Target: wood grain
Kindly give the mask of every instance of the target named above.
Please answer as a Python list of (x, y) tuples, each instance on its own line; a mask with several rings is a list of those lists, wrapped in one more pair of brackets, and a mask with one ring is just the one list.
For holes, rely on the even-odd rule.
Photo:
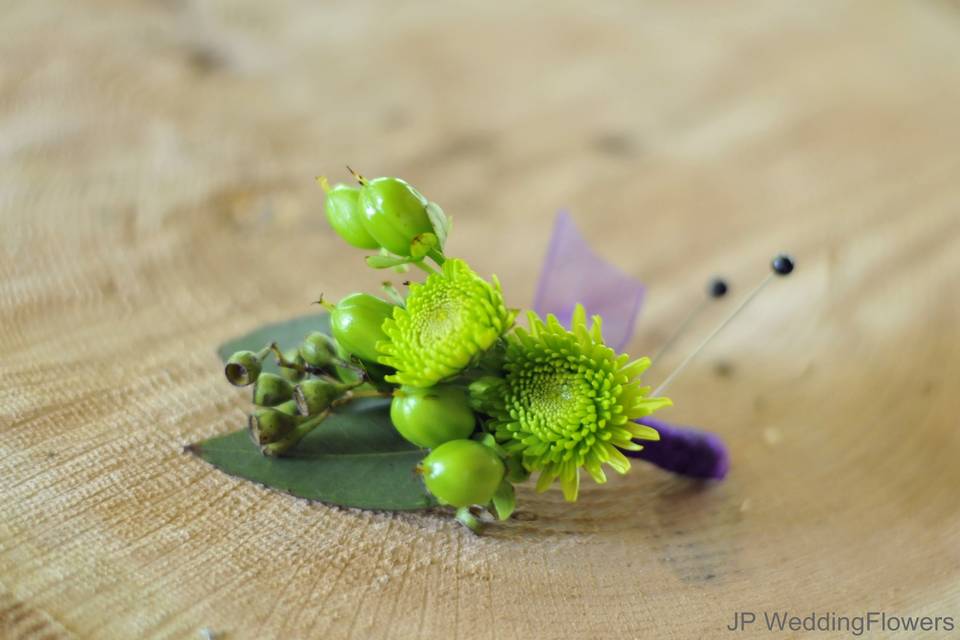
[[(960, 5), (946, 1), (589, 3), (413, 3), (92, 0), (5, 3), (0, 23), (0, 636), (7, 638), (193, 638), (206, 626), (231, 638), (696, 638), (721, 636), (736, 610), (960, 616), (960, 436), (956, 387), (960, 365)], [(378, 281), (325, 229), (314, 174), (342, 175), (345, 161), (370, 173), (406, 176), (456, 217), (451, 252), (502, 278), (511, 304), (529, 304), (554, 211), (567, 206), (600, 252), (651, 285), (632, 352), (652, 352), (699, 297), (707, 277), (721, 270), (740, 294), (763, 274), (769, 256), (784, 247), (796, 253), (800, 270), (752, 305), (671, 390), (676, 406), (663, 417), (717, 431), (730, 441), (734, 468), (727, 483), (702, 487), (642, 466), (602, 487), (586, 485), (576, 506), (523, 487), (518, 518), (476, 539), (441, 514), (391, 516), (308, 504), (229, 478), (181, 452), (181, 445), (240, 425), (245, 396), (222, 382), (214, 347), (261, 323), (303, 313), (320, 292), (335, 297)], [(733, 294), (649, 375), (655, 381), (736, 301)]]

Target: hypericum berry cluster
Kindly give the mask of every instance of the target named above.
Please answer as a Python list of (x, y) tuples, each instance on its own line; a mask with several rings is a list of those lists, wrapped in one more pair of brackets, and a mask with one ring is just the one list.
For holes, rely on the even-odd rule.
[[(562, 327), (552, 315), (544, 322), (534, 314), (529, 314), (529, 330), (513, 328), (517, 313), (505, 305), (499, 281), (477, 275), (464, 260), (448, 258), (443, 252), (451, 222), (438, 206), (400, 178), (366, 179), (351, 170), (360, 186), (321, 184), (326, 193), (326, 215), (331, 227), (354, 248), (379, 250), (367, 258), (367, 265), (404, 271), (414, 266), (428, 273), (424, 283), (409, 283), (404, 295), (388, 282), (383, 285), (389, 301), (364, 293), (349, 294), (336, 305), (329, 304), (332, 338), (312, 333), (296, 353), (280, 354), (274, 347), (259, 354), (237, 354), (227, 366), (227, 377), (237, 384), (257, 382), (253, 400), (264, 407), (251, 417), (251, 435), (266, 454), (282, 455), (336, 406), (360, 395), (380, 394), (392, 397), (390, 415), (397, 432), (414, 445), (431, 450), (417, 467), (427, 489), (441, 503), (457, 508), (457, 519), (476, 531), (480, 507), (492, 510), (501, 520), (510, 516), (516, 503), (513, 482), (525, 480), (533, 470), (540, 473), (537, 490), (545, 490), (558, 477), (567, 500), (576, 500), (579, 488), (579, 472), (582, 466), (598, 483), (606, 480), (601, 465), (625, 472), (630, 465), (620, 450), (641, 450), (635, 440), (657, 440), (656, 431), (633, 422), (670, 402), (664, 398), (649, 398), (638, 378), (649, 362), (646, 358), (631, 363), (603, 344), (598, 317), (588, 328), (583, 307), (577, 307), (571, 331)], [(261, 359), (272, 350), (292, 381), (277, 376), (258, 376)]]

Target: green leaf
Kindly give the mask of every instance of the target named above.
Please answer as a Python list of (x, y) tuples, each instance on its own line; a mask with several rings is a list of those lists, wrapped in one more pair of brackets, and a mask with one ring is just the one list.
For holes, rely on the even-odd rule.
[(426, 212), (433, 228), (439, 243), (439, 247), (442, 251), (446, 243), (451, 227), (451, 220), (435, 202), (429, 202), (426, 207)]
[[(433, 507), (437, 503), (426, 491), (414, 468), (427, 453), (401, 438), (392, 425), (389, 415), (389, 399), (362, 399), (344, 406), (308, 435), (285, 457), (271, 458), (261, 455), (245, 429), (189, 445), (188, 450), (228, 474), (255, 482), (299, 497), (347, 507), (383, 510), (413, 510)], [(295, 347), (310, 331), (329, 331), (327, 314), (315, 314), (263, 327), (223, 345), (218, 351), (224, 361), (234, 351), (262, 346), (274, 340), (283, 348)]]
[(381, 510), (413, 510), (429, 508), (437, 505), (413, 470), (426, 454), (401, 438), (390, 423), (388, 400), (358, 400), (326, 420), (284, 457), (274, 458), (263, 456), (253, 444), (245, 429), (190, 445), (189, 451), (230, 475), (253, 481), (295, 496), (341, 506)]
[(508, 519), (515, 509), (516, 504), (515, 491), (513, 485), (505, 479), (500, 485), (492, 500), (493, 510), (500, 521)]
[(412, 259), (408, 257), (391, 256), (381, 255), (366, 256), (366, 262), (369, 267), (376, 269), (383, 269), (405, 265), (412, 261)]

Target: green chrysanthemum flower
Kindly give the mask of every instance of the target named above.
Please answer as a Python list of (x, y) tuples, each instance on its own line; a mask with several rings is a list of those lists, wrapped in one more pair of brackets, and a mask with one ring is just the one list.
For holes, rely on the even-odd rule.
[(544, 492), (558, 477), (567, 501), (576, 501), (579, 489), (579, 468), (584, 467), (597, 483), (607, 482), (602, 466), (606, 462), (618, 473), (625, 473), (631, 464), (619, 449), (642, 450), (632, 439), (659, 440), (656, 430), (632, 421), (672, 403), (668, 398), (647, 398), (650, 388), (641, 386), (639, 376), (651, 363), (647, 357), (629, 363), (629, 356), (617, 354), (603, 343), (600, 317), (594, 316), (588, 330), (584, 307), (578, 305), (573, 316), (572, 331), (566, 330), (552, 314), (544, 322), (533, 312), (529, 313), (529, 331), (518, 328), (508, 339), (502, 388), (502, 409), (495, 411), (493, 426), (497, 438), (509, 452), (521, 454), (525, 468), (540, 472), (536, 490)]
[(491, 284), (481, 278), (461, 259), (449, 259), (443, 264), (441, 272), (432, 274), (421, 284), (412, 284), (404, 307), (396, 307), (392, 317), (384, 321), (382, 328), (390, 340), (378, 342), (377, 349), (381, 354), (379, 362), (397, 369), (396, 374), (385, 377), (389, 382), (420, 387), (429, 387), (462, 371), (486, 351), (513, 325), (516, 314), (505, 307), (499, 282), (494, 275)]

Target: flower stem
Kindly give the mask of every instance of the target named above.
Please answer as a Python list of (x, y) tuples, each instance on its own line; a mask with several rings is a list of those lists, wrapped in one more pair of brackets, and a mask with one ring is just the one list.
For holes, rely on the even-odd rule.
[(355, 391), (351, 392), (350, 399), (369, 398), (387, 398), (393, 395), (391, 391), (364, 390), (366, 391)]
[(475, 534), (479, 534), (483, 527), (482, 521), (474, 515), (469, 507), (462, 507), (456, 510), (456, 520)]
[(434, 268), (427, 264), (422, 260), (417, 260), (410, 263), (423, 271), (429, 274), (433, 274), (438, 273)]

